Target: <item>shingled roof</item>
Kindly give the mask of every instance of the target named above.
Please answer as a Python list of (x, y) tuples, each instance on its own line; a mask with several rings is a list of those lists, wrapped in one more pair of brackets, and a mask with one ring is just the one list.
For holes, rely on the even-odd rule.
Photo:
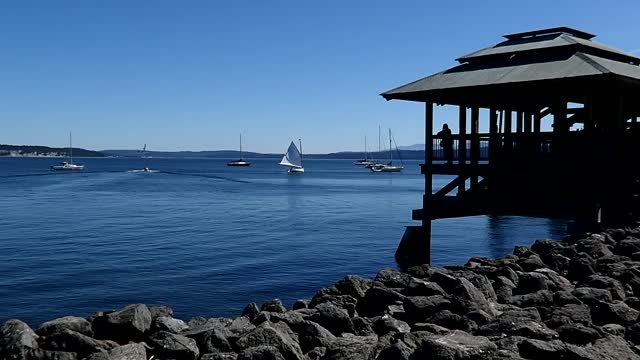
[(387, 100), (396, 99), (420, 101), (454, 91), (464, 91), (466, 97), (469, 91), (483, 92), (485, 87), (491, 87), (494, 91), (502, 86), (512, 90), (514, 85), (534, 84), (538, 86), (546, 82), (557, 86), (559, 81), (566, 83), (577, 80), (593, 80), (605, 77), (618, 77), (632, 83), (640, 90), (640, 58), (589, 40), (595, 35), (565, 27), (559, 27), (528, 32), (505, 35), (506, 40), (493, 46), (473, 52), (456, 60), (462, 64), (380, 94)]

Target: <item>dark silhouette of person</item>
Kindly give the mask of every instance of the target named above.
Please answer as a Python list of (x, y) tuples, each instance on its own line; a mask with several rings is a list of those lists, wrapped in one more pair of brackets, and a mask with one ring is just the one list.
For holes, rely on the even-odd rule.
[(448, 126), (448, 124), (444, 123), (441, 131), (438, 132), (437, 135), (441, 140), (439, 146), (443, 148), (444, 156), (448, 164), (452, 164), (453, 156), (453, 142), (452, 133)]

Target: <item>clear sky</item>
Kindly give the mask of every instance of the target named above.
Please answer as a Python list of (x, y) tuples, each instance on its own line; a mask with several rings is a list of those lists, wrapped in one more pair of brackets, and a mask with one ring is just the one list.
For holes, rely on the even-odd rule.
[[(74, 146), (92, 149), (135, 149), (147, 142), (149, 150), (195, 150), (238, 149), (238, 133), (243, 132), (244, 150), (283, 153), (291, 140), (302, 138), (305, 153), (320, 153), (345, 150), (362, 150), (365, 134), (370, 148), (377, 148), (378, 124), (386, 131), (390, 126), (399, 145), (424, 143), (423, 104), (398, 101), (386, 102), (379, 93), (455, 65), (454, 58), (500, 41), (503, 34), (557, 26), (569, 26), (599, 35), (593, 40), (640, 55), (640, 0), (453, 1), (170, 1), (46, 1), (2, 0), (0, 8), (0, 143), (58, 146), (67, 146), (68, 132), (73, 130)], [(443, 121), (454, 122), (456, 114), (438, 108), (436, 127)]]

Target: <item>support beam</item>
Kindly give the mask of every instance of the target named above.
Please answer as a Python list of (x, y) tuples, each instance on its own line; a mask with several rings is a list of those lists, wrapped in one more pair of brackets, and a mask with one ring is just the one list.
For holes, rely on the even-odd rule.
[[(459, 131), (460, 139), (458, 145), (458, 163), (464, 173), (466, 167), (467, 149), (467, 139), (466, 135), (467, 119), (467, 108), (464, 106), (459, 106)], [(465, 182), (462, 182), (458, 188), (458, 196), (464, 195), (465, 191)]]
[[(470, 151), (471, 159), (470, 163), (472, 167), (476, 167), (479, 163), (480, 149), (480, 144), (478, 136), (479, 130), (479, 107), (472, 107), (471, 110), (471, 153)], [(473, 189), (478, 183), (478, 176), (472, 176), (470, 179), (470, 189)]]
[(431, 218), (431, 200), (433, 196), (432, 186), (433, 187), (432, 165), (433, 157), (433, 143), (432, 139), (433, 135), (433, 103), (427, 102), (425, 105), (425, 143), (429, 153), (425, 152), (427, 158), (425, 163), (427, 170), (425, 174), (425, 192), (423, 198), (423, 210), (427, 216), (422, 221), (421, 229), (419, 235), (425, 243), (423, 250), (427, 252), (423, 255), (426, 263), (431, 264), (431, 233), (432, 229)]

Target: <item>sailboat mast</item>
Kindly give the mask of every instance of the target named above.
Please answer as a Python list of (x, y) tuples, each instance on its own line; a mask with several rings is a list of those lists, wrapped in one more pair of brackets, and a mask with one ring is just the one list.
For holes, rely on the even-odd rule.
[(365, 152), (365, 160), (368, 160), (367, 147), (367, 139), (366, 134), (364, 138)]
[(392, 145), (391, 134), (391, 130), (389, 127), (389, 141), (390, 143), (389, 148), (390, 164), (392, 163)]
[[(379, 124), (378, 139), (378, 155), (380, 158), (381, 154), (381, 129)], [(380, 159), (379, 157), (378, 159)]]
[(242, 159), (242, 135), (240, 132), (240, 159)]
[(301, 140), (299, 137), (300, 153), (300, 164), (302, 168), (303, 166), (303, 156), (302, 149)]
[(70, 157), (69, 155), (70, 159), (70, 164), (73, 164), (72, 153), (72, 135), (70, 131), (69, 137), (70, 141), (70, 145), (69, 149)]

